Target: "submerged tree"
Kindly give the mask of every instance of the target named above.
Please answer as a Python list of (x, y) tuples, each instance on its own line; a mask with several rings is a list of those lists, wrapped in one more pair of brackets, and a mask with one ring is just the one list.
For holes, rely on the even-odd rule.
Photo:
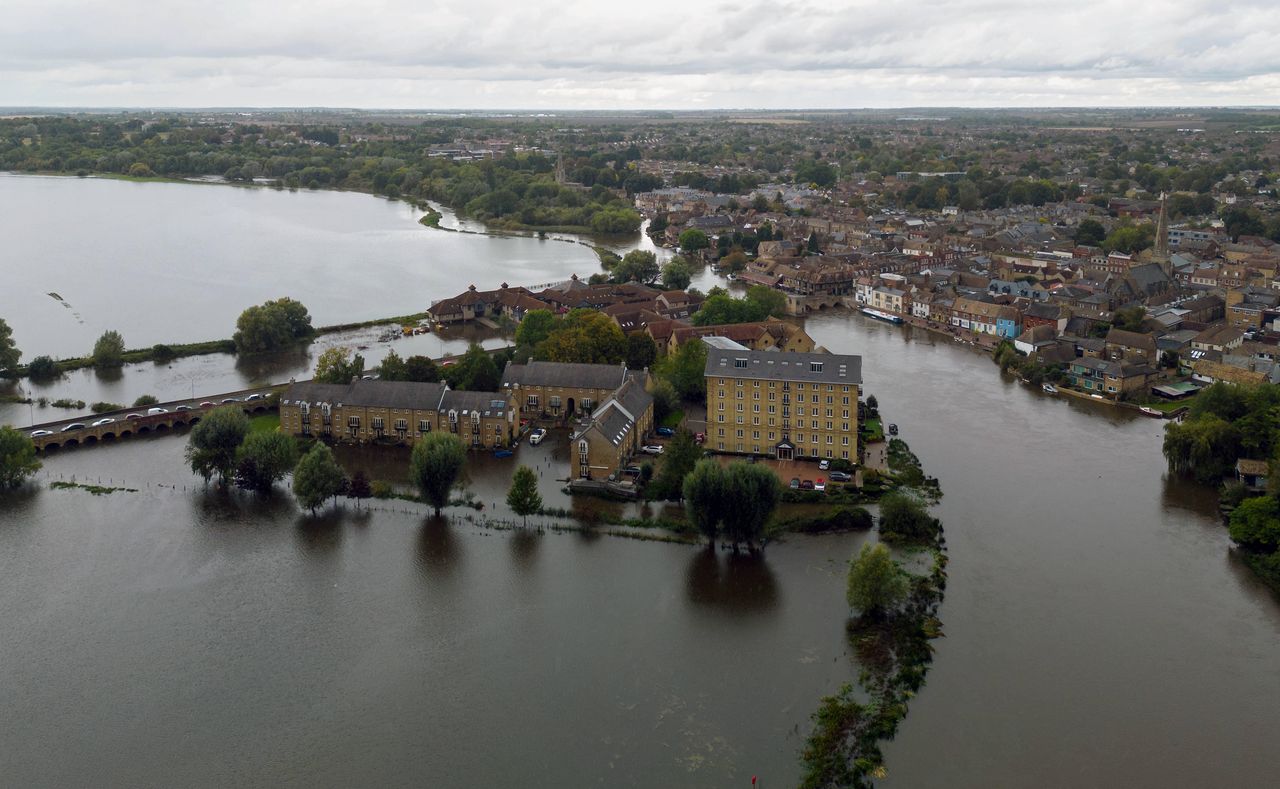
[(542, 507), (542, 499), (537, 488), (537, 478), (535, 472), (527, 466), (521, 465), (516, 470), (506, 500), (508, 505), (515, 513), (523, 517), (523, 525), (527, 526), (527, 516), (535, 513)]
[(235, 478), (237, 486), (261, 493), (269, 492), (273, 486), (294, 468), (298, 461), (297, 443), (294, 438), (279, 432), (256, 432), (248, 435), (237, 450)]
[(26, 478), (32, 475), (41, 468), (41, 463), (37, 458), (34, 444), (30, 437), (22, 432), (7, 426), (0, 426), (0, 490), (16, 488), (22, 484)]
[(93, 351), (92, 357), (95, 366), (101, 368), (118, 367), (122, 365), (125, 348), (125, 343), (121, 334), (114, 330), (108, 330), (103, 333), (96, 342)]
[(342, 468), (338, 464), (328, 446), (318, 442), (299, 461), (294, 471), (292, 487), (296, 497), (301, 505), (309, 509), (314, 514), (316, 509), (323, 504), (325, 500), (338, 495), (345, 480)]
[(432, 432), (415, 442), (411, 453), (409, 477), (419, 491), (424, 501), (433, 507), (437, 516), (448, 503), (451, 490), (458, 478), (465, 462), (466, 449), (458, 438), (448, 433)]
[(885, 545), (864, 543), (857, 557), (851, 561), (847, 579), (847, 600), (850, 606), (858, 610), (863, 616), (878, 619), (897, 609), (906, 598), (909, 591), (909, 582), (906, 574), (892, 557)]
[(223, 484), (229, 482), (235, 469), (237, 452), (249, 429), (248, 419), (238, 406), (225, 406), (212, 411), (191, 429), (185, 455), (193, 472), (201, 475), (207, 483), (216, 473)]

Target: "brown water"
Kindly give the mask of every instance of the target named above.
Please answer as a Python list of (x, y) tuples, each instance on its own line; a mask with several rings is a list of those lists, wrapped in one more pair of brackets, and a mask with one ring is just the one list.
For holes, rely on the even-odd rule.
[[(268, 503), (204, 493), (181, 468), (182, 440), (162, 438), (52, 456), (47, 474), (129, 482), (142, 490), (105, 497), (50, 489), (8, 500), (0, 514), (0, 573), (6, 593), (0, 615), (0, 773), (14, 786), (436, 785), (667, 786), (794, 785), (807, 720), (820, 698), (857, 674), (844, 644), (843, 565), (863, 536), (796, 538), (770, 546), (764, 560), (709, 554), (697, 547), (587, 535), (496, 531), (471, 523), (461, 508), (442, 523), (399, 501), (311, 520), (282, 497)], [(1276, 763), (1272, 735), (1280, 717), (1280, 605), (1232, 558), (1209, 491), (1166, 480), (1159, 452), (1161, 423), (1088, 403), (1054, 399), (1002, 378), (988, 360), (953, 344), (842, 312), (810, 318), (809, 332), (831, 349), (863, 354), (867, 386), (946, 492), (941, 504), (952, 562), (936, 661), (896, 740), (886, 746), (890, 786), (1270, 786)], [(471, 487), (497, 517), (513, 461), (486, 459), (472, 468)], [(559, 506), (557, 444), (522, 448), (518, 460), (538, 468), (548, 505)], [(398, 461), (355, 454), (346, 462), (367, 468)]]

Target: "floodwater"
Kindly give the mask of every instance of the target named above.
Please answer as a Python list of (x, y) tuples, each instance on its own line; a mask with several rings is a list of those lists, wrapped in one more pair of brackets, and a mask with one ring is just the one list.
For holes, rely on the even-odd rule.
[[(14, 786), (309, 786), (652, 786), (795, 785), (800, 748), (819, 698), (857, 676), (844, 642), (844, 564), (865, 536), (796, 537), (771, 545), (763, 559), (708, 553), (700, 547), (586, 534), (499, 530), (477, 522), (484, 515), (510, 521), (501, 501), (515, 461), (536, 467), (548, 506), (569, 506), (555, 478), (565, 472), (562, 435), (506, 461), (477, 457), (468, 485), (487, 509), (452, 508), (442, 523), (417, 506), (396, 501), (306, 516), (283, 493), (268, 502), (207, 492), (182, 467), (183, 440), (169, 435), (50, 455), (40, 482), (72, 478), (139, 489), (102, 496), (43, 487), (0, 503), (0, 633), (0, 773)], [(1209, 490), (1166, 478), (1159, 449), (1163, 423), (1089, 402), (1052, 398), (1001, 376), (989, 360), (951, 341), (838, 310), (808, 319), (813, 338), (833, 351), (863, 354), (866, 385), (940, 484), (951, 564), (937, 659), (886, 757), (889, 787), (1273, 785), (1275, 732), (1280, 717), (1280, 605), (1232, 556)], [(347, 466), (394, 478), (404, 456), (342, 452)]]

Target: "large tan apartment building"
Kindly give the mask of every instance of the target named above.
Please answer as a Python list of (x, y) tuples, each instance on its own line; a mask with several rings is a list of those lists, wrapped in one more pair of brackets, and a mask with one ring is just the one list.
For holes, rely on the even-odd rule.
[(473, 392), (452, 390), (442, 383), (361, 380), (348, 384), (294, 383), (283, 393), (280, 405), (281, 430), (294, 435), (313, 436), (336, 442), (365, 443), (377, 442), (409, 444), (434, 430), (456, 434), (468, 448), (491, 449), (509, 446), (516, 432), (516, 417), (507, 394), (498, 392)]
[(861, 356), (763, 351), (731, 347), (734, 342), (708, 342), (708, 356), (704, 372), (707, 388), (707, 447), (718, 452), (763, 455), (785, 459), (812, 458), (858, 460), (858, 405), (861, 381)]
[(576, 428), (571, 438), (570, 449), (570, 469), (577, 478), (605, 478), (623, 468), (635, 455), (653, 428), (653, 399), (639, 379), (631, 378), (605, 400), (588, 419)]
[(630, 378), (639, 376), (642, 387), (646, 384), (644, 372), (630, 371), (623, 365), (531, 361), (526, 364), (508, 364), (503, 372), (500, 390), (509, 394), (517, 411), (527, 418), (547, 417), (556, 419), (590, 415)]

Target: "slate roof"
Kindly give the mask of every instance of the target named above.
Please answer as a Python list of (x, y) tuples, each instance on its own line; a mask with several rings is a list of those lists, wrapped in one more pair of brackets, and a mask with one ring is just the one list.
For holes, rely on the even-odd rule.
[(436, 410), (446, 388), (445, 384), (396, 381), (362, 380), (347, 384), (328, 384), (309, 381), (291, 384), (282, 396), (282, 403), (323, 403), (371, 407), (381, 407), (404, 410)]
[(574, 388), (615, 389), (623, 383), (627, 374), (626, 365), (617, 365), (531, 361), (526, 364), (508, 364), (503, 373), (501, 388), (506, 389), (518, 384), (523, 387), (536, 386)]
[[(861, 356), (852, 355), (766, 351), (749, 351), (723, 350), (709, 347), (704, 372), (705, 376), (729, 376), (753, 379), (815, 382), (837, 384), (861, 384)], [(738, 360), (743, 360), (745, 366), (737, 367)], [(813, 369), (813, 365), (820, 365), (820, 369)]]
[(455, 409), (461, 414), (479, 411), (486, 416), (502, 416), (507, 404), (507, 397), (505, 393), (476, 391), (447, 390), (441, 399), (439, 409), (442, 413)]

